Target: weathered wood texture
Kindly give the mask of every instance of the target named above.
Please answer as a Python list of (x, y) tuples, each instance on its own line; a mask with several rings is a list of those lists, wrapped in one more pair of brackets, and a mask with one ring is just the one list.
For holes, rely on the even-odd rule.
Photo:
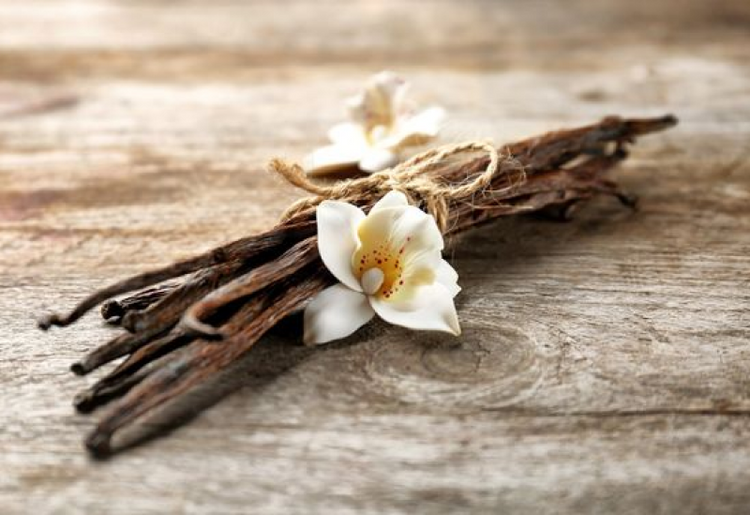
[[(476, 2), (276, 2), (48, 1), (0, 2), (0, 396), (0, 511), (4, 513), (248, 513), (372, 512), (745, 513), (750, 505), (750, 290), (750, 4), (745, 1)], [(373, 324), (342, 343), (312, 350), (300, 347), (298, 319), (266, 339), (239, 365), (191, 399), (208, 409), (195, 418), (188, 402), (169, 409), (190, 423), (106, 462), (91, 462), (80, 443), (97, 416), (75, 415), (70, 404), (74, 394), (93, 379), (72, 376), (67, 367), (112, 332), (92, 315), (72, 330), (36, 331), (35, 314), (65, 306), (102, 284), (268, 227), (296, 194), (262, 171), (271, 156), (297, 158), (324, 141), (325, 129), (342, 116), (341, 102), (373, 71), (394, 68), (410, 78), (423, 101), (443, 104), (452, 112), (446, 141), (491, 136), (500, 142), (567, 125), (587, 123), (611, 113), (639, 116), (675, 112), (682, 121), (677, 130), (645, 140), (616, 176), (643, 200), (640, 212), (630, 213), (609, 200), (594, 202), (569, 225), (526, 219), (498, 223), (464, 237), (451, 255), (464, 287), (458, 303), (465, 334), (460, 340)], [(161, 418), (140, 429), (159, 434)]]

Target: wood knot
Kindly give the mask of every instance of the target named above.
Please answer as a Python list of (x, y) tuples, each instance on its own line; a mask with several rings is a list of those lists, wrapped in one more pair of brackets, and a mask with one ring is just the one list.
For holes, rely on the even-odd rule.
[(486, 323), (467, 323), (460, 339), (437, 333), (419, 333), (419, 337), (409, 338), (410, 333), (405, 333), (403, 338), (394, 338), (392, 334), (385, 335), (374, 342), (363, 366), (369, 379), (368, 386), (380, 394), (409, 404), (424, 404), (439, 409), (453, 409), (458, 408), (481, 409), (511, 405), (532, 394), (543, 375), (543, 365), (538, 356), (536, 342), (529, 336), (515, 327)]

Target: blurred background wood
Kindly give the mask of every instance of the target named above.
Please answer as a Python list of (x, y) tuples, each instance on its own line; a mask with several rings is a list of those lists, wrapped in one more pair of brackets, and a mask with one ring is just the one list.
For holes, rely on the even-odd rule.
[[(0, 2), (0, 393), (0, 509), (3, 513), (370, 512), (744, 513), (750, 502), (750, 364), (748, 303), (750, 296), (750, 4), (743, 0), (544, 2), (502, 1), (275, 2), (51, 1)], [(195, 418), (187, 402), (171, 411), (190, 423), (106, 462), (90, 462), (80, 443), (97, 416), (77, 416), (69, 403), (88, 381), (69, 374), (68, 365), (112, 333), (93, 315), (73, 329), (39, 333), (33, 318), (53, 307), (69, 307), (80, 292), (268, 227), (297, 194), (263, 171), (273, 155), (298, 159), (325, 140), (325, 130), (343, 116), (342, 99), (355, 92), (366, 77), (385, 67), (407, 76), (421, 101), (445, 105), (451, 114), (443, 141), (490, 137), (499, 142), (617, 114), (632, 116), (677, 113), (680, 127), (642, 142), (616, 177), (642, 200), (635, 215), (604, 199), (590, 205), (569, 225), (530, 219), (501, 222), (466, 236), (450, 255), (461, 276), (460, 316), (466, 333), (460, 340), (374, 324), (341, 343), (309, 351), (298, 344), (298, 319), (267, 338), (236, 368), (191, 398), (195, 405), (211, 407)], [(140, 429), (161, 434), (163, 419)]]

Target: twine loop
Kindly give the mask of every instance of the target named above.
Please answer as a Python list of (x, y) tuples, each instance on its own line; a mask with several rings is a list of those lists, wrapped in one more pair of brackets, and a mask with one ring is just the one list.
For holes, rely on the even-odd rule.
[[(441, 232), (446, 233), (449, 216), (449, 203), (469, 197), (489, 187), (499, 167), (500, 157), (496, 148), (489, 142), (472, 141), (455, 145), (428, 150), (390, 169), (375, 173), (363, 178), (341, 181), (328, 185), (312, 182), (298, 164), (291, 164), (279, 159), (273, 159), (269, 164), (270, 170), (278, 174), (290, 184), (316, 196), (301, 199), (290, 206), (282, 216), (282, 221), (286, 221), (307, 210), (315, 207), (325, 200), (355, 201), (370, 198), (379, 198), (393, 190), (403, 192), (413, 205), (420, 205), (434, 217)], [(468, 182), (461, 184), (446, 184), (438, 180), (440, 175), (430, 173), (440, 164), (444, 164), (447, 159), (455, 155), (480, 151), (488, 153), (489, 161), (484, 171)]]

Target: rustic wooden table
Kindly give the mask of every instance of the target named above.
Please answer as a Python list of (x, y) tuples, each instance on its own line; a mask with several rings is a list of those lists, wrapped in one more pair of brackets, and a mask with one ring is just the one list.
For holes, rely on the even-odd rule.
[[(308, 513), (367, 512), (746, 513), (750, 504), (750, 138), (750, 4), (745, 0), (538, 2), (362, 1), (215, 2), (6, 0), (0, 3), (0, 414), (0, 513)], [(524, 218), (498, 223), (468, 235), (451, 255), (464, 289), (458, 304), (466, 334), (458, 340), (374, 324), (343, 343), (308, 351), (287, 333), (268, 337), (241, 363), (191, 400), (206, 410), (194, 417), (189, 405), (171, 408), (188, 424), (106, 462), (89, 460), (80, 442), (97, 417), (77, 415), (70, 406), (73, 395), (96, 378), (75, 378), (67, 367), (112, 332), (92, 315), (72, 330), (37, 331), (34, 316), (53, 307), (68, 307), (84, 293), (110, 281), (266, 228), (298, 194), (264, 172), (264, 162), (276, 155), (297, 159), (324, 141), (325, 130), (343, 116), (341, 104), (373, 72), (388, 68), (409, 77), (423, 102), (445, 105), (451, 113), (444, 141), (488, 137), (507, 141), (545, 130), (593, 122), (607, 114), (652, 115), (674, 112), (682, 119), (679, 128), (644, 140), (616, 177), (643, 200), (641, 211), (632, 214), (604, 198), (591, 204), (569, 225)]]

